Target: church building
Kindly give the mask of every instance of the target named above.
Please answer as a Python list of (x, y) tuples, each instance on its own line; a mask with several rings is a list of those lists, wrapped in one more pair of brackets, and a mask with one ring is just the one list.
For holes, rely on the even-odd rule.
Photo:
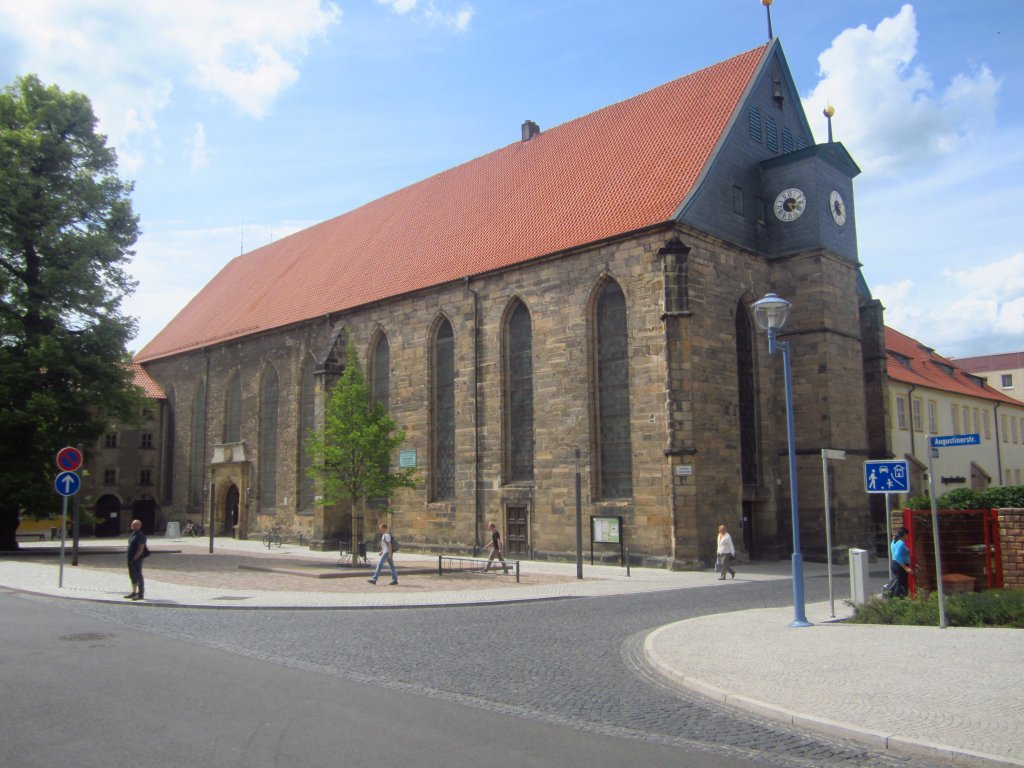
[(356, 537), (369, 538), (386, 513), (405, 550), (472, 554), (485, 544), (487, 523), (496, 522), (514, 559), (572, 559), (576, 551), (577, 473), (586, 550), (592, 519), (620, 525), (621, 543), (594, 543), (595, 558), (619, 560), (621, 544), (633, 564), (684, 569), (713, 563), (718, 524), (728, 525), (744, 559), (788, 557), (792, 531), (783, 364), (755, 323), (750, 305), (770, 291), (792, 303), (779, 337), (791, 346), (801, 535), (805, 558), (825, 558), (822, 448), (844, 450), (848, 460), (829, 462), (833, 548), (872, 547), (885, 519), (863, 490), (863, 460), (889, 457), (885, 348), (881, 305), (872, 298), (859, 269), (853, 179), (860, 171), (840, 142), (816, 144), (780, 44), (773, 41), (555, 128), (526, 121), (516, 142), (230, 261), (134, 359), (165, 397), (155, 525), (202, 518), (220, 535), (251, 537), (275, 524), (303, 534), (315, 549), (332, 549), (352, 536), (350, 510), (319, 504), (303, 439), (322, 422), (325, 398), (345, 367), (352, 342), (373, 393), (408, 437), (393, 463), (417, 466), (421, 487), (397, 492), (385, 510), (371, 505)]

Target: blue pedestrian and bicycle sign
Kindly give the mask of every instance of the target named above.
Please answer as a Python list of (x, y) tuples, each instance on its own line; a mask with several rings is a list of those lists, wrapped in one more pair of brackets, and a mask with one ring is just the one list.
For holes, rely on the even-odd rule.
[(904, 460), (865, 461), (865, 488), (868, 493), (909, 493), (909, 481), (908, 462)]

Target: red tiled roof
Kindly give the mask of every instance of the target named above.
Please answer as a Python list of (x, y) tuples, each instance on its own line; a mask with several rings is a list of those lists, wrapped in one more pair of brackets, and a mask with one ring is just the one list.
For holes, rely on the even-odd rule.
[(498, 269), (670, 220), (702, 176), (740, 101), (771, 45), (763, 46), (513, 144), (395, 192), (345, 214), (233, 259), (135, 358), (147, 361)]
[(138, 363), (132, 363), (128, 365), (133, 375), (133, 383), (141, 388), (144, 392), (145, 396), (154, 399), (164, 399), (166, 396), (162, 389)]
[(888, 356), (888, 377), (892, 380), (942, 391), (1006, 403), (1019, 406), (1021, 402), (1003, 394), (989, 386), (981, 384), (976, 377), (970, 375), (954, 361), (941, 356), (912, 338), (886, 326), (885, 339)]
[(1001, 371), (1024, 368), (1024, 352), (1011, 352), (960, 358), (954, 358), (957, 364), (966, 370), (973, 372), (982, 372)]

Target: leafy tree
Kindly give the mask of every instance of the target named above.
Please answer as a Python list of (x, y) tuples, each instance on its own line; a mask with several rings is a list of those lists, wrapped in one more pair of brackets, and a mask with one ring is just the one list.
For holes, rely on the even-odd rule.
[(141, 392), (132, 384), (126, 345), (135, 333), (135, 321), (121, 313), (121, 300), (135, 288), (124, 270), (139, 232), (129, 197), (133, 187), (116, 176), (116, 154), (96, 128), (96, 119), (87, 96), (42, 84), (36, 76), (28, 74), (0, 91), (0, 436), (0, 550), (17, 549), (16, 530), (20, 513), (46, 517), (60, 507), (53, 487), (56, 451), (66, 444), (90, 444), (115, 420), (128, 420), (141, 405)]
[(323, 431), (311, 432), (307, 439), (307, 449), (312, 460), (309, 476), (322, 481), (322, 504), (329, 505), (348, 500), (352, 508), (353, 551), (356, 551), (356, 523), (360, 505), (370, 499), (389, 498), (395, 489), (416, 487), (416, 468), (390, 469), (391, 459), (395, 451), (405, 440), (405, 432), (399, 429), (381, 404), (373, 400), (354, 346), (349, 342), (347, 353), (348, 362), (343, 374), (332, 390), (326, 407)]

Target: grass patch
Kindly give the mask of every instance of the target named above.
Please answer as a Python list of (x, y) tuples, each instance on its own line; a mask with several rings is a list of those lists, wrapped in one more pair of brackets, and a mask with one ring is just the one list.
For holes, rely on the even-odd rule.
[[(981, 627), (1024, 628), (1024, 589), (998, 589), (981, 592), (947, 595), (945, 601), (946, 620), (949, 626), (964, 627)], [(853, 605), (854, 615), (848, 620), (852, 623), (867, 624), (937, 626), (939, 622), (938, 597), (936, 593), (914, 598), (892, 599), (873, 597), (862, 605)]]

